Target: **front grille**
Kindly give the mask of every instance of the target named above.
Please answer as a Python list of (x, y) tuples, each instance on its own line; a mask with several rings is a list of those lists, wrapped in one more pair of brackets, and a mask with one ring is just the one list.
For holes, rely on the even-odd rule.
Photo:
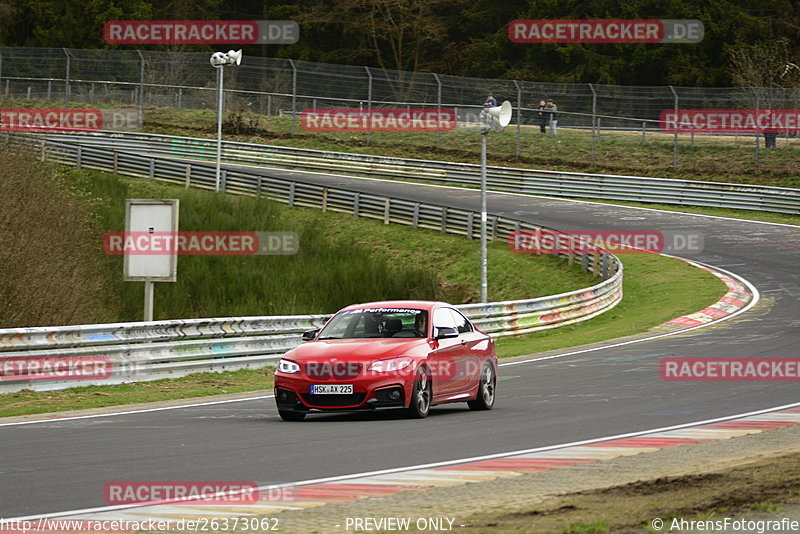
[(302, 394), (302, 397), (305, 402), (311, 405), (332, 407), (341, 406), (352, 406), (362, 403), (367, 393), (355, 393), (353, 394), (342, 395), (336, 394)]
[(361, 373), (363, 364), (355, 362), (337, 362), (332, 364), (327, 362), (310, 362), (305, 364), (305, 369), (307, 376), (313, 380), (344, 380), (357, 378)]

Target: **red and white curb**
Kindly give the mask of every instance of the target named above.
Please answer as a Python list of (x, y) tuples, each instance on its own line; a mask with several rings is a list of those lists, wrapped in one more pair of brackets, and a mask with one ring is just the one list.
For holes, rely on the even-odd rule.
[(675, 318), (660, 326), (669, 328), (670, 324), (681, 328), (696, 326), (709, 323), (718, 320), (734, 313), (744, 308), (753, 298), (752, 292), (742, 283), (734, 278), (707, 266), (688, 260), (684, 260), (695, 267), (707, 271), (722, 280), (728, 288), (727, 294), (715, 303), (701, 310), (688, 315)]
[[(215, 518), (266, 515), (323, 506), (329, 504), (390, 496), (409, 491), (425, 491), (433, 488), (483, 482), (607, 460), (693, 444), (733, 438), (800, 424), (800, 403), (749, 414), (613, 437), (471, 459), (353, 475), (261, 488), (260, 501), (218, 504), (196, 503), (172, 503), (108, 507), (51, 514), (47, 516), (81, 520), (126, 520), (131, 521)], [(282, 487), (291, 498), (280, 500), (271, 498), (277, 487)]]

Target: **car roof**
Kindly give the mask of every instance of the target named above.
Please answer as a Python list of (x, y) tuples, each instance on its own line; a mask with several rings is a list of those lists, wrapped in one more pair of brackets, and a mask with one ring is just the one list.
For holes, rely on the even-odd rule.
[(410, 300), (390, 300), (388, 301), (380, 301), (357, 304), (353, 304), (342, 309), (345, 310), (350, 310), (370, 308), (403, 308), (427, 310), (431, 310), (436, 307), (441, 306), (452, 306), (446, 302), (436, 301)]

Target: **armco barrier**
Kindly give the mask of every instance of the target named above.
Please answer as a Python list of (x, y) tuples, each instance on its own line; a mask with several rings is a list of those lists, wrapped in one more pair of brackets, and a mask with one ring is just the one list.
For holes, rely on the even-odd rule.
[[(33, 380), (22, 376), (0, 381), (0, 393), (29, 389), (59, 389), (95, 383), (119, 383), (181, 376), (193, 372), (231, 370), (260, 367), (276, 362), (281, 354), (300, 343), (300, 332), (321, 326), (329, 316), (325, 315), (302, 316), (218, 318), (71, 326), (0, 329), (0, 362), (9, 358), (79, 357), (83, 356), (106, 357), (112, 362), (112, 376), (99, 380)], [(294, 206), (305, 206), (350, 213), (357, 216), (478, 238), (480, 214), (469, 211), (266, 177), (244, 170), (229, 170), (225, 177), (228, 192), (264, 197)], [(584, 271), (590, 271), (603, 280), (597, 285), (558, 295), (522, 300), (457, 306), (483, 331), (495, 337), (533, 332), (587, 320), (614, 307), (622, 298), (623, 269), (619, 259), (608, 253), (566, 255), (568, 263), (579, 263)], [(214, 189), (214, 168), (206, 164), (124, 152), (105, 146), (85, 146), (74, 143), (40, 139), (38, 147), (46, 158), (68, 164), (138, 176)], [(503, 217), (490, 216), (488, 228), (492, 237), (506, 239), (515, 230), (539, 230), (543, 227)], [(31, 147), (31, 136), (7, 136), (9, 144)]]
[[(591, 198), (695, 206), (706, 206), (800, 214), (800, 189), (766, 186), (631, 176), (594, 174), (489, 166), (487, 170), (487, 186), (490, 190), (578, 198)], [(222, 158), (225, 163), (293, 170), (300, 170), (394, 179), (410, 179), (457, 186), (479, 187), (479, 165), (366, 155), (224, 141)], [(211, 161), (215, 158), (216, 144), (215, 140), (125, 132), (105, 132), (100, 134), (46, 135), (47, 140), (73, 143), (83, 146), (104, 146), (126, 151), (179, 158)]]

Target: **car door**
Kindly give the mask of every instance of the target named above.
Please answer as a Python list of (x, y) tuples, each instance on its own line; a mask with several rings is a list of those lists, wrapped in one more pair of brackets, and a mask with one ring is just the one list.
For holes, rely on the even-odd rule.
[(484, 336), (476, 332), (473, 326), (467, 318), (456, 309), (449, 308), (459, 333), (459, 340), (464, 352), (459, 358), (457, 364), (458, 382), (453, 386), (460, 392), (464, 392), (474, 388), (479, 378), (481, 370), (481, 364), (483, 360), (483, 352), (481, 348), (484, 344)]
[(443, 400), (457, 393), (460, 389), (458, 371), (459, 363), (464, 357), (466, 348), (462, 345), (460, 336), (440, 339), (436, 339), (438, 328), (449, 328), (457, 331), (457, 325), (454, 317), (448, 308), (440, 307), (433, 312), (433, 327), (432, 334), (434, 338), (432, 349), (428, 357), (428, 362), (431, 372), (435, 402)]

